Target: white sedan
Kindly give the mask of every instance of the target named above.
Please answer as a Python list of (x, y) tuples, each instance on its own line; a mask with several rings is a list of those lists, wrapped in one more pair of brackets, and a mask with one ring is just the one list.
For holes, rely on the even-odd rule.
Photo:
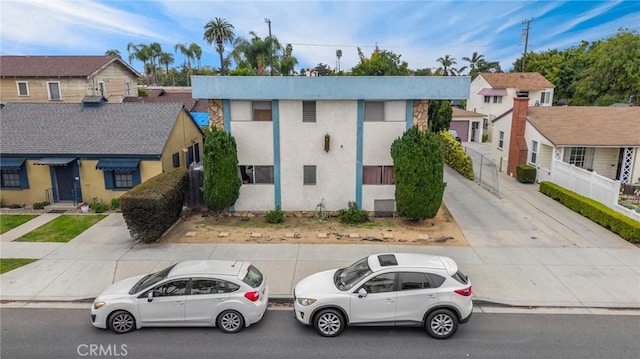
[(178, 327), (183, 326), (214, 326), (227, 333), (235, 333), (261, 320), (268, 306), (268, 288), (265, 278), (259, 270), (249, 262), (228, 260), (200, 260), (180, 262), (153, 274), (134, 277), (117, 282), (109, 287), (94, 300), (91, 310), (91, 323), (97, 328), (110, 329), (117, 334), (126, 333), (143, 327), (160, 326)]

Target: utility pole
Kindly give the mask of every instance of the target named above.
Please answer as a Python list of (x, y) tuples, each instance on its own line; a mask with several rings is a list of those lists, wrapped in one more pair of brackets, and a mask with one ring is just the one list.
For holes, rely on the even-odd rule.
[(264, 18), (264, 20), (268, 25), (268, 29), (270, 45), (269, 63), (270, 71), (270, 76), (273, 76), (273, 68), (272, 64), (273, 58), (273, 53), (272, 42), (271, 35), (272, 37), (271, 30), (271, 20), (268, 18)]
[(525, 41), (524, 53), (523, 55), (521, 68), (521, 72), (525, 72), (525, 67), (526, 59), (528, 48), (528, 40), (530, 27), (530, 23), (534, 20), (533, 16), (531, 19), (526, 20), (526, 19), (522, 21), (522, 24), (527, 26), (526, 27), (523, 31), (521, 37), (524, 37)]

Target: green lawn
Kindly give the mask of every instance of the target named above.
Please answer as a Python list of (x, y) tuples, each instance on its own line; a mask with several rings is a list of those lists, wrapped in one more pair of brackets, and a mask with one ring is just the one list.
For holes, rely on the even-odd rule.
[(37, 260), (37, 259), (15, 258), (0, 258), (0, 274), (7, 272), (22, 266), (33, 262)]
[(4, 233), (38, 216), (39, 215), (20, 214), (22, 215), (2, 214), (0, 217), (0, 234)]
[(14, 240), (20, 242), (68, 242), (107, 216), (107, 215), (61, 215), (50, 222)]

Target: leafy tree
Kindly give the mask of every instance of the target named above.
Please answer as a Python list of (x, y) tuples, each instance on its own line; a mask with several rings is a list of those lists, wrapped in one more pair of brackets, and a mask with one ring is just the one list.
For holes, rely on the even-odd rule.
[(281, 75), (287, 76), (294, 75), (294, 68), (298, 63), (297, 59), (292, 55), (293, 48), (291, 44), (287, 44), (284, 49), (283, 54), (279, 62), (279, 71)]
[(204, 41), (205, 39), (210, 46), (214, 41), (216, 44), (216, 50), (220, 57), (221, 76), (225, 76), (225, 67), (223, 63), (224, 42), (232, 43), (235, 39), (235, 35), (233, 31), (234, 26), (224, 19), (216, 17), (216, 18), (208, 22), (204, 27), (205, 31), (203, 35)]
[(431, 68), (425, 68), (421, 69), (416, 69), (414, 74), (416, 75), (414, 76), (433, 76), (434, 74)]
[(317, 73), (318, 76), (329, 76), (333, 75), (333, 72), (329, 65), (321, 63), (319, 63), (319, 64), (315, 66), (313, 70)]
[(203, 188), (205, 204), (213, 211), (219, 214), (224, 212), (238, 200), (239, 196), (239, 190), (241, 185), (241, 181), (238, 175), (238, 169), (237, 148), (235, 140), (231, 135), (214, 127), (205, 134), (204, 163), (204, 183)]
[[(174, 62), (174, 58), (172, 54), (168, 53), (162, 53), (159, 57), (158, 61), (160, 65), (164, 65), (166, 70), (163, 80), (163, 85), (169, 76), (169, 65), (173, 64)], [(175, 77), (174, 80), (175, 82)]]
[(421, 132), (415, 125), (392, 143), (391, 150), (391, 155), (393, 159), (395, 182), (395, 196), (398, 213), (414, 221), (435, 217), (441, 205), (445, 186), (443, 178), (444, 169), (444, 152), (442, 140), (437, 134), (430, 132)]
[(239, 67), (247, 67), (253, 70), (258, 75), (263, 75), (266, 68), (271, 65), (273, 51), (280, 51), (282, 48), (278, 40), (275, 36), (269, 36), (264, 39), (260, 38), (255, 32), (251, 31), (249, 34), (252, 36), (250, 40), (248, 40), (243, 37), (236, 38), (234, 42), (234, 48), (231, 53), (234, 60)]
[(384, 50), (380, 50), (377, 45), (369, 58), (365, 57), (360, 48), (358, 50), (360, 61), (356, 66), (352, 68), (352, 75), (359, 76), (400, 76), (409, 75), (410, 73), (407, 62), (400, 60), (401, 56), (390, 51)]
[(430, 100), (428, 108), (428, 128), (430, 132), (437, 133), (448, 130), (452, 119), (452, 108), (450, 100)]
[(105, 52), (105, 55), (120, 58), (118, 59), (122, 59), (120, 51), (116, 49), (110, 49)]

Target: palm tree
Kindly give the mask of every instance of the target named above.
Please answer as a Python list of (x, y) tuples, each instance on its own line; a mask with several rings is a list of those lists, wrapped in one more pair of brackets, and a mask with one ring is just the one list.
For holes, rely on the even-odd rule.
[(107, 56), (118, 57), (116, 58), (122, 59), (120, 51), (116, 49), (110, 49), (106, 51), (105, 54)]
[(237, 38), (234, 42), (234, 48), (232, 52), (232, 56), (237, 64), (252, 69), (257, 75), (262, 75), (268, 66), (269, 68), (272, 51), (280, 51), (282, 48), (278, 40), (275, 36), (271, 36), (264, 39), (260, 38), (254, 31), (248, 32), (252, 37), (250, 41), (242, 37)]
[(298, 63), (297, 59), (292, 56), (292, 44), (287, 44), (283, 53), (283, 55), (279, 62), (279, 70), (281, 74), (285, 76), (289, 76), (294, 74), (294, 68)]
[(192, 54), (192, 58), (195, 58), (197, 61), (197, 68), (200, 69), (201, 64), (202, 52), (202, 48), (198, 45), (195, 43), (191, 43), (188, 48), (190, 53)]
[(191, 60), (193, 60), (195, 56), (194, 55), (192, 51), (192, 48), (185, 43), (179, 43), (174, 46), (174, 50), (176, 54), (177, 53), (179, 52), (183, 54), (185, 59), (184, 64), (188, 71), (187, 82), (188, 85), (190, 85), (191, 65)]
[(233, 30), (234, 28), (232, 24), (223, 19), (216, 17), (215, 19), (208, 22), (204, 27), (203, 39), (206, 40), (208, 45), (211, 45), (214, 41), (216, 44), (216, 51), (219, 53), (220, 59), (221, 76), (225, 75), (223, 62), (224, 42), (227, 41), (231, 43), (235, 37)]
[(148, 75), (153, 67), (149, 64), (152, 58), (152, 52), (149, 46), (144, 44), (140, 44), (136, 45), (130, 42), (127, 46), (127, 50), (129, 53), (129, 63), (131, 64), (134, 59), (136, 59), (142, 62), (145, 76), (148, 84), (149, 84), (149, 77)]
[(437, 59), (437, 63), (438, 62), (442, 65), (441, 67), (442, 71), (441, 72), (443, 76), (455, 75), (456, 69), (452, 68), (453, 65), (457, 64), (457, 63), (454, 58), (449, 55), (445, 55), (444, 57), (441, 57)]
[(476, 68), (477, 68), (478, 63), (479, 63), (486, 60), (484, 60), (484, 55), (480, 55), (476, 52), (473, 52), (472, 56), (470, 58), (468, 57), (463, 57), (462, 60), (465, 61), (469, 62), (469, 67), (470, 71), (472, 71)]

